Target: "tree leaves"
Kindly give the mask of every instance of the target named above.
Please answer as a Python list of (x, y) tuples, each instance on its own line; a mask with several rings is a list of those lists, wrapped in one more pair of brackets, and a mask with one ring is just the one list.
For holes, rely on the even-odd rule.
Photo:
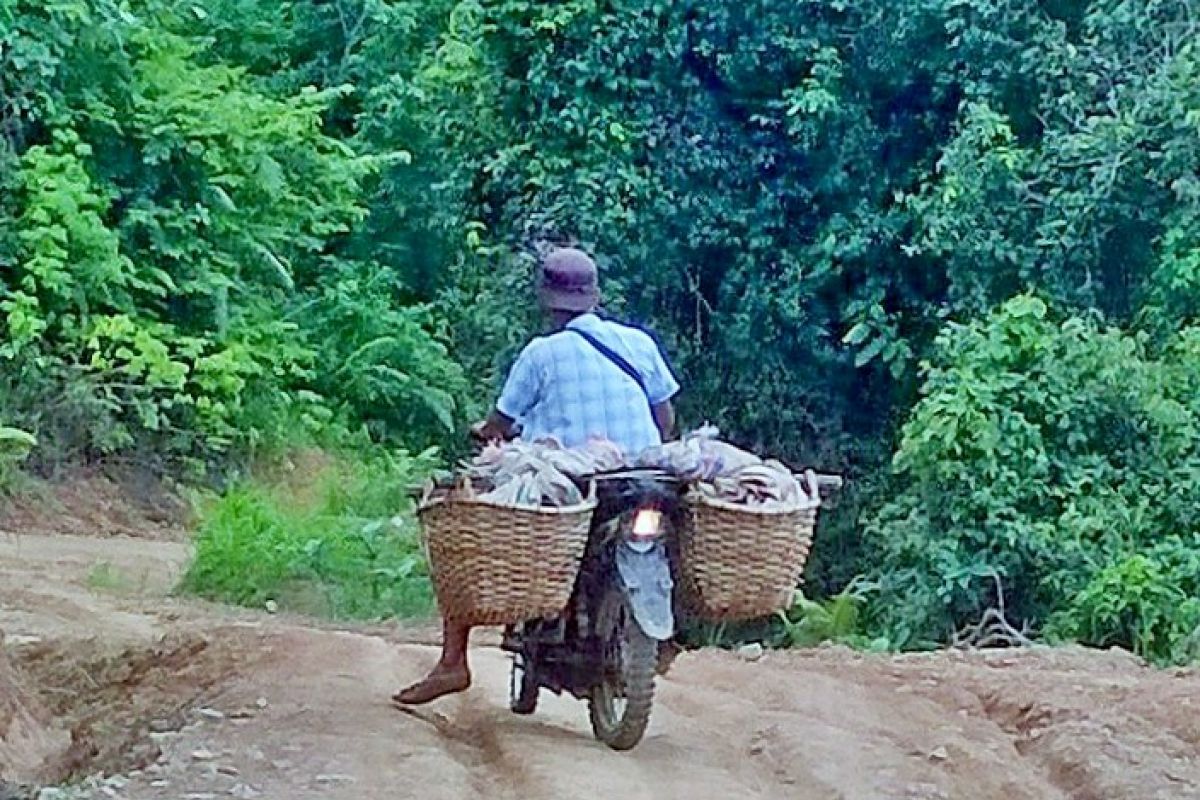
[[(204, 29), (215, 16), (206, 3), (176, 6), (154, 0), (133, 16), (105, 3), (19, 4), (0, 41), (0, 62), (12, 54), (35, 90), (17, 111), (3, 104), (0, 128), (20, 150), (15, 173), (2, 176), (14, 199), (0, 205), (0, 261), (3, 265), (4, 371), (36, 385), (78, 363), (88, 374), (87, 386), (118, 408), (121, 426), (161, 448), (191, 457), (260, 443), (264, 436), (292, 436), (285, 416), (303, 404), (307, 417), (357, 429), (368, 412), (353, 392), (365, 382), (380, 414), (372, 420), (379, 438), (401, 437), (427, 445), (430, 432), (452, 428), (455, 403), (444, 390), (426, 391), (426, 382), (454, 389), (455, 367), (397, 292), (370, 279), (389, 273), (374, 262), (335, 257), (334, 250), (366, 216), (364, 181), (384, 163), (404, 164), (404, 148), (394, 145), (386, 158), (376, 159), (323, 129), (330, 107), (351, 95), (352, 86), (276, 88), (251, 78), (246, 65), (214, 58)], [(381, 358), (405, 366), (384, 379), (378, 362), (354, 363), (364, 374), (335, 382), (336, 351), (355, 347), (365, 321), (368, 335), (397, 322), (398, 336)], [(28, 407), (13, 412), (79, 441), (55, 443), (54, 450), (104, 451), (133, 442), (127, 435), (100, 442), (91, 426), (58, 425), (52, 416), (66, 410)], [(357, 273), (367, 280), (340, 282), (345, 305), (372, 309), (342, 326), (326, 326), (321, 314), (288, 314), (323, 303), (332, 263), (339, 279)], [(339, 421), (312, 408), (314, 379), (322, 394), (318, 403), (349, 410)]]
[[(1161, 590), (1168, 582), (1146, 558), (1175, 558), (1185, 550), (1160, 550), (1163, 535), (1195, 537), (1195, 515), (1182, 509), (1200, 500), (1200, 406), (1192, 382), (1200, 363), (1185, 348), (1196, 332), (1184, 332), (1172, 351), (1156, 356), (1146, 351), (1146, 337), (1100, 326), (1093, 317), (1060, 318), (1039, 296), (1023, 295), (1010, 300), (982, 321), (950, 326), (938, 337), (937, 355), (927, 372), (923, 397), (907, 420), (895, 459), (898, 490), (869, 522), (868, 529), (878, 549), (879, 564), (872, 570), (887, 587), (874, 610), (894, 632), (901, 623), (914, 636), (928, 636), (975, 621), (983, 608), (995, 603), (989, 585), (968, 580), (991, 568), (1006, 575), (1006, 605), (1015, 618), (1051, 624), (1054, 630), (1101, 645), (1117, 642), (1154, 658), (1174, 658), (1177, 642), (1196, 625)], [(1132, 557), (1130, 572), (1104, 571), (1107, 565)], [(1153, 598), (1139, 594), (1142, 582), (1155, 585)], [(944, 599), (939, 606), (926, 603), (930, 591)], [(893, 581), (901, 569), (907, 570), (906, 585)], [(1200, 592), (1200, 586), (1189, 576), (1187, 592)]]
[[(1142, 553), (1150, 532), (1191, 533), (1200, 342), (1200, 193), (1198, 21), (1181, 2), (1037, 4), (1015, 0), (867, 0), (858, 4), (716, 0), (702, 4), (426, 0), (141, 2), (8, 0), (0, 40), (0, 388), (23, 398), (18, 425), (80, 437), (88, 455), (134, 443), (202, 456), (328, 425), (367, 430), (377, 440), (435, 445), (467, 414), (484, 412), (512, 353), (539, 328), (529, 284), (537, 253), (556, 243), (576, 242), (597, 254), (609, 309), (657, 331), (684, 381), (684, 419), (711, 419), (742, 443), (803, 462), (875, 476), (880, 499), (861, 498), (878, 550), (816, 578), (886, 565), (882, 591), (897, 607), (882, 616), (900, 641), (932, 641), (990, 600), (983, 570), (1005, 571), (1013, 607), (1042, 621), (1063, 595), (1133, 579), (1136, 569), (1098, 579), (1096, 565)], [(819, 564), (862, 551), (850, 511), (817, 539)], [(42, 384), (47, 395), (92, 398), (68, 411), (26, 399)]]

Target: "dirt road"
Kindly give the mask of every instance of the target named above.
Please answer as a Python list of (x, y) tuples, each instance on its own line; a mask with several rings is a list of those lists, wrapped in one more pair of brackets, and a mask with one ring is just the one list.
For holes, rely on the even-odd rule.
[(517, 718), (506, 712), (507, 661), (484, 640), (474, 654), (478, 685), (463, 696), (406, 716), (385, 703), (390, 691), (421, 674), (437, 655), (429, 631), (340, 629), (171, 598), (168, 593), (188, 556), (184, 544), (138, 539), (0, 535), (0, 629), (8, 632), (6, 647), (26, 682), (76, 742), (56, 767), (117, 776), (43, 797), (215, 800), (226, 797), (275, 799), (466, 798), (788, 798), (792, 800), (1001, 800), (1134, 800), (1200, 798), (1200, 678), (1190, 672), (1152, 672), (1127, 655), (1072, 650), (870, 658), (840, 649), (769, 655), (753, 664), (719, 652), (685, 655), (662, 684), (650, 733), (632, 754), (611, 753), (591, 740), (582, 704), (549, 697), (535, 718)]

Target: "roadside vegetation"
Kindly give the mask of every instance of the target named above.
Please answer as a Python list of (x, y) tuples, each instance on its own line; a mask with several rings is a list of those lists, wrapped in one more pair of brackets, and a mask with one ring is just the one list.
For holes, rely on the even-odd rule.
[(433, 612), (432, 590), (409, 489), (432, 469), (432, 456), (378, 451), (334, 456), (311, 450), (283, 459), (253, 480), (230, 487), (220, 496), (202, 502), (195, 558), (182, 583), (182, 589), (213, 600), (342, 619), (375, 619), (430, 616)]
[[(771, 625), (776, 640), (799, 645), (823, 638), (898, 648), (943, 646), (996, 611), (1035, 639), (1124, 647), (1162, 663), (1194, 660), (1200, 608), (1200, 45), (1200, 21), (1190, 4), (1163, 0), (866, 0), (859, 2), (508, 0), (0, 0), (0, 493), (83, 466), (136, 462), (199, 492), (198, 555), (184, 586), (207, 597), (356, 618), (429, 612), (428, 589), (404, 485), (460, 455), (466, 425), (485, 411), (510, 360), (535, 327), (527, 294), (538, 249), (575, 240), (599, 255), (610, 310), (658, 331), (682, 380), (685, 423), (713, 422), (740, 445), (848, 476), (850, 488), (824, 516), (805, 583), (811, 602)], [(271, 468), (316, 442), (326, 461), (299, 484)]]

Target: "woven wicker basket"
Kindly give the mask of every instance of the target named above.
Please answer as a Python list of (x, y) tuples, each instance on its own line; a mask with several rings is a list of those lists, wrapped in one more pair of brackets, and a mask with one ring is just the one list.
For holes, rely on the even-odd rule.
[(680, 536), (681, 561), (680, 568), (686, 602), (691, 612), (702, 619), (714, 621), (739, 621), (764, 617), (790, 606), (810, 549), (816, 521), (818, 504), (787, 511), (756, 510), (696, 494), (688, 496), (687, 519)]
[(592, 514), (596, 504), (592, 490), (583, 504), (561, 508), (514, 508), (472, 499), (437, 499), (423, 503), (417, 513), (423, 528), (438, 605), (443, 617), (463, 624), (478, 625), (512, 624), (531, 619), (556, 615), (567, 606), (586, 546)]

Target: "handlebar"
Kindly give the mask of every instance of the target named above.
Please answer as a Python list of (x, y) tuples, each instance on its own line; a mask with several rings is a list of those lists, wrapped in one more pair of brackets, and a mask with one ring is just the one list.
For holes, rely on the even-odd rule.
[(814, 473), (815, 482), (818, 488), (823, 491), (835, 491), (844, 488), (845, 481), (841, 476), (828, 474)]

